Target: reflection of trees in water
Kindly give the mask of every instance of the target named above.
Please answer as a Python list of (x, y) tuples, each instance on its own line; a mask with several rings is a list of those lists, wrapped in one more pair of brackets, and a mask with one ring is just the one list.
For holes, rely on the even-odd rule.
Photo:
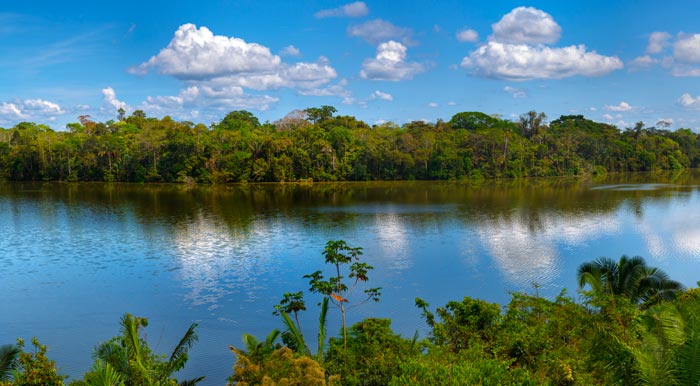
[[(538, 271), (549, 271), (557, 259), (555, 245), (559, 242), (575, 243), (590, 239), (601, 232), (614, 232), (618, 224), (614, 214), (628, 207), (644, 223), (647, 209), (671, 205), (671, 201), (688, 200), (697, 189), (700, 173), (692, 171), (673, 175), (616, 175), (593, 181), (572, 178), (486, 181), (480, 184), (461, 182), (362, 182), (306, 184), (250, 184), (215, 186), (112, 184), (18, 183), (0, 184), (0, 199), (41, 201), (49, 212), (57, 201), (68, 207), (80, 207), (83, 214), (124, 216), (135, 219), (145, 235), (171, 228), (179, 251), (196, 250), (200, 260), (182, 260), (193, 277), (213, 277), (232, 269), (234, 262), (209, 255), (213, 249), (222, 256), (240, 252), (245, 244), (270, 238), (276, 228), (295, 229), (300, 233), (327, 231), (340, 235), (348, 234), (361, 227), (376, 229), (381, 253), (399, 269), (411, 266), (411, 262), (400, 259), (400, 253), (411, 247), (407, 229), (417, 232), (432, 230), (449, 221), (477, 230), (479, 237), (502, 269), (516, 277), (519, 270), (532, 269), (521, 276), (536, 275)], [(652, 253), (661, 254), (670, 249), (700, 252), (700, 246), (691, 242), (691, 235), (698, 235), (697, 220), (686, 213), (672, 214), (677, 220), (668, 231), (676, 236), (671, 247), (654, 238), (656, 223), (638, 228), (648, 241)], [(643, 185), (648, 181), (654, 181), (655, 185)], [(205, 279), (202, 289), (210, 286)]]

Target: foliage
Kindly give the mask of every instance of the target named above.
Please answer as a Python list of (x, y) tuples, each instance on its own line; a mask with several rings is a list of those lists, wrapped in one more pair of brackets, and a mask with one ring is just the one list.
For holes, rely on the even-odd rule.
[(349, 329), (347, 348), (344, 348), (342, 339), (330, 338), (329, 347), (324, 363), (331, 374), (339, 374), (344, 385), (386, 385), (393, 376), (398, 376), (400, 371), (399, 363), (409, 358), (420, 355), (420, 346), (416, 340), (403, 339), (400, 335), (394, 334), (390, 327), (391, 320), (369, 318), (355, 324)]
[(439, 385), (465, 386), (478, 385), (491, 386), (514, 385), (546, 385), (548, 382), (540, 382), (529, 375), (526, 370), (509, 368), (509, 362), (484, 356), (480, 347), (475, 346), (457, 353), (443, 350), (439, 347), (434, 348), (428, 355), (417, 357), (411, 357), (401, 362), (398, 374), (394, 375), (388, 385), (392, 386), (415, 385), (422, 385), (426, 386)]
[(17, 348), (22, 350), (19, 354), (17, 361), (10, 373), (10, 377), (12, 381), (0, 379), (0, 386), (62, 386), (66, 377), (57, 373), (55, 362), (46, 356), (47, 348), (39, 343), (38, 339), (34, 338), (32, 340), (33, 352), (24, 351), (24, 342), (21, 338), (17, 340)]
[(10, 379), (10, 374), (17, 366), (19, 357), (22, 351), (21, 348), (15, 345), (8, 344), (6, 345), (0, 346), (0, 381), (6, 381)]
[(362, 255), (362, 247), (351, 247), (343, 240), (329, 240), (326, 245), (323, 254), (326, 264), (330, 264), (334, 268), (330, 277), (326, 280), (321, 269), (303, 277), (309, 279), (310, 291), (314, 293), (318, 293), (326, 297), (330, 303), (339, 309), (341, 313), (344, 346), (347, 346), (346, 310), (356, 307), (370, 300), (379, 301), (381, 287), (365, 288), (363, 298), (351, 305), (350, 296), (360, 283), (366, 282), (368, 278), (367, 273), (374, 268), (358, 258)]
[(252, 385), (259, 385), (272, 386), (276, 385), (323, 386), (339, 385), (339, 380), (337, 376), (326, 379), (325, 371), (320, 364), (309, 357), (297, 354), (285, 347), (273, 351), (265, 361), (257, 361), (249, 357), (242, 351), (231, 346), (232, 351), (236, 354), (237, 360), (234, 366), (234, 373), (229, 379), (229, 385), (247, 386)]
[(0, 129), (0, 179), (17, 180), (135, 182), (223, 183), (257, 181), (306, 181), (478, 179), (584, 175), (631, 171), (676, 170), (700, 166), (700, 138), (689, 129), (668, 130), (645, 126), (643, 122), (623, 131), (612, 125), (591, 121), (580, 115), (561, 116), (547, 125), (545, 114), (530, 111), (515, 122), (478, 112), (462, 112), (455, 114), (449, 122), (412, 121), (400, 126), (390, 122), (373, 127), (350, 116), (335, 116), (336, 110), (333, 106), (321, 106), (293, 112), (273, 124), (260, 122), (251, 112), (243, 110), (231, 111), (220, 122), (207, 126), (184, 121), (178, 122), (169, 117), (153, 118), (138, 110), (128, 117), (120, 116), (118, 121), (94, 122), (86, 115), (67, 125), (66, 131), (55, 131), (44, 125), (24, 121), (8, 129)]
[(624, 255), (616, 262), (606, 257), (602, 257), (592, 262), (582, 263), (578, 270), (578, 279), (579, 287), (582, 288), (588, 285), (592, 288), (593, 293), (599, 295), (603, 294), (625, 296), (634, 304), (642, 303), (645, 307), (664, 301), (673, 299), (676, 293), (682, 290), (683, 286), (679, 283), (670, 279), (666, 273), (656, 267), (648, 267), (644, 259), (638, 256), (630, 258)]
[[(84, 383), (77, 384), (91, 384), (92, 380), (107, 378), (117, 383), (122, 382), (127, 386), (157, 386), (178, 385), (178, 381), (173, 377), (174, 373), (184, 368), (187, 361), (189, 351), (198, 338), (195, 330), (198, 325), (192, 323), (169, 356), (162, 356), (153, 353), (141, 332), (148, 324), (148, 319), (140, 317), (136, 317), (127, 313), (121, 319), (121, 334), (97, 346), (94, 354), (96, 362), (92, 370), (84, 375)], [(194, 379), (182, 382), (179, 384), (193, 385), (205, 378), (199, 377)]]
[(497, 327), (501, 319), (500, 307), (496, 304), (465, 297), (462, 302), (451, 301), (444, 307), (436, 309), (437, 321), (434, 314), (428, 310), (429, 304), (421, 299), (416, 298), (416, 305), (423, 310), (423, 315), (432, 330), (430, 334), (431, 342), (439, 346), (445, 346), (455, 353), (467, 348), (474, 343), (491, 342), (497, 331)]

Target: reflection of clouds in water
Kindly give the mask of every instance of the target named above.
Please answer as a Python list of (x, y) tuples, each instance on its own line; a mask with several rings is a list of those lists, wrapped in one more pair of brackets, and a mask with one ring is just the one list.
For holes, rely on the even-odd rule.
[(644, 215), (636, 222), (637, 229), (643, 237), (652, 256), (661, 260), (671, 257), (684, 256), (700, 259), (700, 213), (693, 210), (688, 210), (688, 206), (674, 203), (674, 205), (666, 205), (662, 207), (650, 206), (645, 206), (643, 211)]
[(410, 268), (413, 264), (408, 251), (409, 246), (408, 243), (409, 239), (407, 226), (399, 215), (395, 213), (384, 213), (375, 215), (375, 226), (377, 239), (382, 253), (382, 258), (392, 270), (404, 270)]
[(558, 265), (559, 259), (556, 244), (561, 242), (573, 245), (581, 244), (590, 239), (617, 232), (621, 225), (620, 221), (611, 215), (595, 215), (576, 217), (545, 213), (539, 214), (537, 227), (530, 226), (529, 222), (521, 216), (513, 216), (509, 218), (501, 217), (495, 220), (485, 220), (478, 230), (479, 237), (499, 268), (507, 279), (514, 284), (524, 286), (535, 282), (539, 284), (547, 284), (558, 277), (559, 270)]
[[(268, 221), (254, 221), (250, 227), (250, 231), (237, 231), (198, 214), (188, 225), (174, 230), (174, 253), (180, 265), (179, 276), (185, 286), (191, 290), (184, 298), (195, 306), (208, 305), (210, 310), (220, 307), (219, 301), (233, 293), (244, 292), (248, 299), (255, 299), (259, 286), (255, 281), (271, 269), (270, 264), (266, 263), (264, 257), (270, 256), (272, 246), (278, 245), (277, 235), (273, 233), (274, 226)], [(267, 243), (256, 243), (255, 240), (272, 240)]]

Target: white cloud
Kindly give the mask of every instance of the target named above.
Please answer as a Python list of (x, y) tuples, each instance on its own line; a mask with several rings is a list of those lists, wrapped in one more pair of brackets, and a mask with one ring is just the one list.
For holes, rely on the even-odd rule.
[(379, 19), (373, 19), (362, 24), (350, 26), (348, 29), (348, 35), (352, 37), (358, 37), (363, 39), (372, 45), (389, 40), (400, 40), (405, 44), (409, 45), (413, 43), (410, 38), (412, 31), (407, 28), (398, 27), (389, 22)]
[(170, 75), (186, 80), (208, 78), (252, 72), (256, 73), (273, 70), (279, 67), (281, 60), (279, 56), (271, 54), (269, 48), (255, 43), (247, 43), (243, 40), (238, 38), (215, 35), (205, 26), (198, 28), (193, 24), (184, 24), (178, 28), (168, 46), (144, 63), (129, 69), (132, 74), (144, 74), (153, 69), (157, 69), (160, 73)]
[(322, 88), (318, 88), (304, 89), (298, 91), (298, 95), (311, 96), (326, 96), (339, 97), (343, 99), (342, 103), (346, 104), (350, 104), (355, 100), (352, 97), (352, 93), (344, 87), (348, 84), (347, 79), (343, 79), (336, 84), (327, 86)]
[(54, 102), (49, 101), (36, 98), (37, 99), (27, 99), (22, 101), (18, 100), (11, 102), (4, 102), (0, 103), (0, 122), (12, 123), (16, 123), (20, 121), (54, 121), (56, 117), (68, 113), (61, 106)]
[(472, 29), (464, 29), (462, 30), (457, 32), (456, 35), (457, 40), (461, 42), (473, 42), (471, 43), (478, 41), (479, 37), (478, 32)]
[(472, 71), (477, 76), (518, 81), (537, 79), (558, 79), (576, 75), (591, 76), (601, 76), (623, 67), (622, 61), (615, 56), (603, 56), (594, 51), (588, 52), (584, 44), (558, 48), (545, 45), (558, 41), (561, 33), (561, 28), (548, 13), (531, 7), (518, 7), (502, 17), (500, 21), (492, 25), (493, 34), (489, 37), (488, 42), (482, 45), (463, 58), (461, 66)]
[(380, 100), (391, 101), (393, 100), (393, 96), (390, 94), (382, 92), (383, 91), (376, 90), (370, 95), (369, 99), (373, 100), (378, 99)]
[(234, 86), (217, 88), (206, 86), (190, 86), (175, 96), (150, 96), (141, 104), (141, 108), (148, 113), (154, 115), (172, 115), (181, 118), (192, 118), (192, 112), (199, 116), (199, 110), (203, 108), (224, 111), (228, 111), (232, 109), (247, 109), (263, 111), (268, 110), (271, 104), (280, 99), (266, 95), (246, 94), (242, 88)]
[(656, 54), (661, 53), (664, 49), (669, 43), (669, 39), (671, 38), (671, 34), (664, 32), (654, 32), (650, 35), (646, 51), (647, 54)]
[(65, 114), (66, 112), (56, 103), (40, 99), (29, 99), (22, 102), (23, 111), (28, 114), (33, 116), (37, 115), (44, 116), (49, 116)]
[(561, 28), (548, 13), (532, 7), (517, 7), (507, 14), (503, 16), (500, 21), (492, 25), (493, 34), (490, 38), (493, 41), (516, 44), (531, 44), (554, 43), (559, 40), (561, 32)]
[(461, 64), (464, 68), (471, 69), (475, 75), (491, 78), (497, 78), (518, 81), (534, 79), (563, 78), (576, 75), (593, 76), (601, 76), (623, 67), (622, 61), (615, 56), (611, 57), (600, 55), (594, 51), (588, 52), (584, 45), (572, 46), (560, 48), (553, 48), (542, 45), (533, 46), (522, 44), (504, 44), (499, 42), (491, 41), (472, 52), (469, 56), (464, 58)]
[(607, 105), (606, 104), (605, 109), (609, 111), (622, 112), (629, 111), (633, 109), (633, 106), (630, 105), (626, 102), (622, 101), (617, 105)]
[(26, 116), (15, 103), (2, 102), (0, 105), (0, 119), (3, 121), (26, 118)]
[[(300, 62), (292, 64), (284, 63), (278, 55), (273, 55), (267, 47), (254, 43), (248, 43), (238, 38), (215, 35), (207, 28), (203, 26), (199, 28), (192, 24), (184, 24), (178, 28), (168, 46), (144, 63), (129, 70), (136, 74), (144, 74), (154, 69), (163, 74), (171, 75), (182, 80), (190, 85), (215, 89), (230, 87), (238, 87), (256, 90), (268, 90), (286, 87), (300, 89), (317, 88), (329, 82), (336, 77), (337, 73), (326, 58), (321, 57), (315, 62)], [(282, 50), (282, 54), (294, 56), (301, 54), (297, 48), (291, 45)]]
[(286, 56), (297, 57), (301, 56), (301, 53), (299, 49), (293, 45), (289, 45), (289, 46), (283, 48), (280, 52), (281, 55)]
[(90, 105), (84, 104), (79, 104), (75, 106), (74, 109), (78, 111), (86, 111), (91, 109), (92, 108)]
[(633, 68), (646, 68), (658, 63), (659, 63), (659, 60), (650, 56), (651, 55), (643, 55), (645, 56), (640, 56), (636, 58), (629, 62), (630, 67)]
[(700, 110), (700, 96), (696, 97), (692, 97), (689, 93), (684, 93), (677, 101), (678, 104), (683, 107), (690, 110)]
[(112, 87), (108, 87), (101, 90), (103, 95), (104, 101), (106, 104), (114, 108), (115, 112), (116, 111), (121, 108), (126, 110), (129, 108), (125, 102), (121, 101), (116, 98), (116, 93)]
[(372, 80), (380, 80), (397, 81), (401, 80), (412, 79), (415, 75), (424, 71), (424, 66), (418, 62), (405, 62), (407, 47), (400, 43), (395, 41), (388, 41), (377, 46), (377, 53), (374, 59), (366, 59), (363, 63), (360, 74), (362, 78)]
[(505, 86), (503, 90), (508, 93), (514, 98), (518, 99), (523, 98), (527, 98), (527, 94), (524, 90), (517, 88), (509, 86)]
[(369, 12), (369, 10), (365, 3), (361, 1), (351, 3), (335, 8), (331, 9), (327, 9), (319, 11), (313, 15), (317, 18), (340, 17), (346, 17), (355, 18), (362, 17), (366, 16)]
[(603, 118), (609, 121), (611, 121), (615, 120), (615, 116), (614, 118), (611, 114), (607, 114), (607, 113), (603, 115)]
[(449, 106), (456, 106), (457, 104), (456, 102), (452, 101), (451, 101), (446, 104)]
[(690, 64), (696, 64), (700, 63), (700, 34), (693, 34), (691, 35), (680, 35), (673, 46), (674, 58), (678, 62)]
[(427, 105), (428, 107), (435, 108), (439, 107), (439, 104), (435, 102), (429, 102)]

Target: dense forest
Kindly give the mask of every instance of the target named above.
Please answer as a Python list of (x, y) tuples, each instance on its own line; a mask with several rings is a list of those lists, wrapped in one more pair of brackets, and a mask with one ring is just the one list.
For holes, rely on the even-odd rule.
[[(515, 293), (505, 307), (469, 297), (432, 310), (424, 300), (416, 299), (417, 312), (421, 312), (430, 330), (428, 337), (408, 339), (392, 332), (389, 319), (369, 318), (347, 327), (345, 315), (366, 301), (380, 301), (381, 287), (367, 287), (373, 267), (362, 261), (362, 248), (350, 246), (342, 240), (330, 240), (323, 251), (326, 267), (303, 277), (309, 280), (308, 294), (322, 296), (318, 307), (306, 306), (304, 291), (284, 293), (273, 313), (279, 316), (282, 330), (273, 330), (263, 340), (245, 333), (241, 344), (229, 347), (236, 357), (228, 385), (629, 385), (700, 385), (700, 288), (687, 289), (657, 268), (647, 266), (643, 258), (622, 256), (618, 261), (604, 257), (582, 264), (577, 271), (580, 298), (578, 302), (564, 293), (551, 300), (535, 294)], [(169, 355), (159, 355), (153, 352), (145, 338), (147, 319), (124, 314), (119, 335), (96, 346), (93, 354), (94, 365), (83, 377), (70, 382), (70, 386), (93, 386), (194, 385), (205, 379), (204, 374), (192, 379), (179, 381), (176, 373), (186, 365), (189, 350), (197, 340), (196, 324), (192, 324)], [(22, 339), (15, 345), (0, 346), (0, 385), (65, 385), (65, 377), (57, 372), (56, 363), (47, 357), (47, 349), (34, 338), (33, 349), (25, 349)], [(327, 316), (329, 312), (340, 312), (343, 321), (338, 334), (327, 339)], [(298, 316), (304, 312), (318, 312), (318, 326), (301, 326)], [(317, 334), (312, 341), (309, 332), (315, 328)]]
[(238, 182), (409, 180), (434, 180), (531, 177), (536, 176), (573, 176), (630, 171), (671, 170), (700, 167), (700, 138), (689, 129), (668, 130), (662, 127), (646, 127), (642, 122), (624, 130), (608, 124), (591, 121), (580, 115), (570, 115), (548, 122), (544, 114), (532, 111), (524, 114), (515, 122), (477, 112), (463, 112), (456, 114), (447, 122), (440, 120), (434, 123), (415, 121), (400, 126), (392, 123), (371, 126), (351, 116), (336, 116), (336, 109), (329, 105), (292, 112), (275, 123), (262, 123), (249, 111), (233, 111), (212, 126), (176, 121), (167, 116), (161, 119), (148, 117), (139, 109), (128, 116), (120, 109), (116, 120), (96, 122), (85, 116), (79, 117), (79, 122), (67, 124), (67, 131), (55, 131), (44, 125), (24, 122), (7, 129), (0, 129), (0, 180), (223, 183)]

